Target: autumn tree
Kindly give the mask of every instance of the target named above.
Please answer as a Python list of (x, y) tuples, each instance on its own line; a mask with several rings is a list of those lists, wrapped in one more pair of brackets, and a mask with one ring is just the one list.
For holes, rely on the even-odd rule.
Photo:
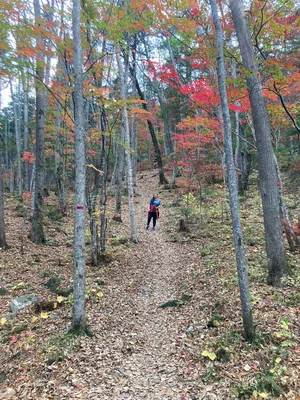
[[(43, 223), (44, 215), (43, 190), (44, 192), (44, 140), (45, 132), (46, 110), (46, 95), (43, 83), (45, 78), (44, 63), (44, 55), (42, 50), (44, 47), (42, 38), (37, 37), (37, 47), (39, 51), (36, 62), (36, 75), (35, 79), (36, 101), (36, 136), (35, 155), (36, 159), (35, 164), (35, 179), (33, 196), (34, 196), (31, 230), (31, 237), (32, 241), (38, 244), (45, 242), (44, 227)], [(39, 30), (43, 23), (41, 13), (40, 4), (40, 0), (34, 0), (35, 24)]]
[(287, 271), (287, 269), (280, 216), (279, 200), (275, 164), (273, 158), (273, 150), (271, 140), (271, 129), (261, 83), (253, 49), (249, 28), (244, 13), (242, 2), (239, 0), (231, 0), (230, 5), (234, 24), (237, 35), (243, 63), (246, 70), (246, 80), (250, 99), (253, 121), (255, 129), (256, 141), (258, 156), (258, 163), (261, 195), (263, 207), (266, 244), (266, 249), (268, 261), (268, 283), (274, 286), (279, 286), (283, 276)]
[(254, 329), (251, 312), (250, 300), (250, 296), (248, 284), (247, 266), (245, 256), (239, 209), (239, 205), (236, 174), (234, 160), (232, 145), (231, 128), (231, 121), (227, 97), (223, 42), (223, 33), (218, 14), (218, 9), (216, 0), (210, 0), (214, 25), (216, 32), (217, 60), (218, 83), (221, 101), (224, 129), (224, 138), (226, 163), (228, 178), (228, 186), (229, 190), (232, 225), (234, 237), (235, 251), (239, 283), (243, 322), (245, 337), (248, 341), (252, 341), (254, 336)]

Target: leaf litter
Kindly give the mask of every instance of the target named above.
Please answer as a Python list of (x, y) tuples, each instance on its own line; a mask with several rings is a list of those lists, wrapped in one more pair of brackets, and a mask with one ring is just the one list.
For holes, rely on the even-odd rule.
[[(72, 211), (58, 224), (47, 220), (47, 233), (56, 246), (38, 246), (30, 242), (24, 234), (20, 244), (20, 231), (24, 220), (14, 214), (10, 197), (6, 201), (7, 238), (11, 248), (1, 252), (1, 285), (7, 292), (1, 297), (0, 315), (8, 314), (10, 301), (16, 296), (33, 293), (44, 303), (53, 306), (35, 313), (33, 306), (17, 313), (13, 320), (2, 316), (0, 328), (0, 399), (109, 399), (190, 400), (203, 399), (268, 398), (299, 399), (299, 304), (295, 284), (276, 290), (264, 284), (263, 244), (251, 241), (257, 232), (261, 232), (261, 217), (257, 211), (259, 203), (254, 195), (250, 200), (253, 209), (247, 204), (241, 205), (247, 234), (252, 236), (247, 248), (254, 320), (257, 325), (257, 340), (251, 346), (243, 341), (239, 297), (229, 216), (221, 217), (216, 210), (216, 204), (222, 204), (222, 197), (213, 200), (203, 212), (205, 221), (189, 235), (177, 233), (179, 210), (171, 205), (180, 193), (161, 189), (159, 195), (163, 203), (159, 231), (146, 231), (147, 204), (153, 191), (157, 190), (157, 176), (143, 172), (144, 179), (139, 179), (135, 204), (140, 242), (136, 245), (122, 245), (113, 253), (110, 261), (97, 269), (87, 266), (87, 297), (86, 306), (87, 322), (94, 336), (75, 337), (69, 334), (72, 308), (71, 296), (65, 297), (50, 291), (45, 284), (52, 277), (60, 277), (60, 288), (72, 288), (73, 271), (72, 254)], [(126, 198), (123, 202), (122, 224), (110, 223), (108, 237), (130, 237)], [(159, 307), (171, 301), (177, 302), (175, 307)], [(299, 254), (291, 255), (295, 264), (299, 262)], [(29, 232), (29, 223), (25, 218), (25, 230)]]

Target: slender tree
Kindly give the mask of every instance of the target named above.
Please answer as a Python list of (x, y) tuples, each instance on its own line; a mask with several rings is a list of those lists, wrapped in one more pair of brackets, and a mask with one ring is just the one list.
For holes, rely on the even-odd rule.
[[(168, 181), (165, 175), (162, 158), (160, 149), (158, 141), (156, 135), (154, 126), (151, 120), (148, 117), (147, 122), (152, 141), (154, 148), (156, 158), (159, 171), (159, 183), (162, 184), (166, 184), (169, 182)], [(138, 95), (142, 101), (143, 101), (142, 106), (145, 111), (148, 111), (148, 106), (146, 102), (145, 101), (145, 97), (141, 89), (139, 82), (135, 73), (135, 69), (131, 65), (130, 69), (131, 75), (137, 90)], [(135, 55), (134, 53), (134, 57), (135, 59)]]
[(22, 180), (21, 159), (21, 143), (20, 122), (20, 107), (18, 106), (16, 97), (13, 91), (12, 80), (10, 82), (10, 88), (12, 100), (13, 108), (14, 119), (15, 135), (16, 145), (17, 167), (17, 179), (18, 195), (21, 196), (22, 194)]
[[(44, 204), (43, 200), (44, 182), (44, 140), (45, 132), (46, 110), (46, 95), (43, 85), (45, 73), (44, 68), (44, 56), (42, 51), (39, 51), (37, 60), (36, 61), (36, 76), (35, 80), (36, 100), (36, 138), (35, 155), (36, 159), (35, 164), (35, 181), (33, 195), (33, 207), (31, 229), (31, 240), (36, 243), (40, 244), (45, 242), (45, 239), (43, 223)], [(37, 27), (41, 26), (43, 22), (42, 20), (39, 0), (34, 0), (35, 22)], [(41, 50), (43, 47), (43, 40), (39, 37), (37, 37), (37, 48)]]
[(227, 96), (223, 48), (223, 33), (218, 14), (218, 9), (216, 0), (210, 0), (214, 26), (216, 31), (217, 53), (217, 59), (218, 83), (221, 100), (222, 114), (223, 117), (224, 131), (225, 155), (228, 178), (228, 184), (230, 199), (230, 205), (233, 231), (234, 237), (235, 251), (239, 283), (243, 322), (245, 337), (248, 341), (252, 341), (254, 334), (254, 330), (251, 311), (249, 289), (248, 284), (247, 267), (244, 249), (239, 209), (237, 183), (232, 145), (231, 128), (231, 123)]
[(268, 283), (274, 286), (280, 286), (281, 278), (287, 271), (287, 266), (285, 254), (280, 215), (279, 196), (278, 192), (276, 170), (273, 155), (273, 150), (271, 140), (271, 130), (269, 118), (263, 94), (262, 86), (257, 68), (249, 27), (244, 14), (243, 5), (240, 0), (230, 0), (230, 7), (242, 57), (243, 64), (246, 70), (246, 81), (249, 94), (256, 139), (261, 196), (262, 200), (264, 219), (267, 259), (268, 257)]
[(5, 234), (5, 230), (4, 211), (3, 190), (3, 182), (2, 173), (2, 169), (0, 166), (0, 248), (6, 248), (7, 246), (6, 238)]
[(136, 222), (134, 206), (134, 198), (133, 179), (133, 175), (131, 159), (130, 146), (130, 142), (129, 123), (128, 114), (125, 102), (127, 98), (127, 88), (128, 66), (128, 61), (126, 58), (127, 64), (123, 69), (121, 57), (119, 53), (117, 53), (117, 61), (119, 70), (120, 78), (121, 99), (124, 100), (124, 104), (122, 108), (122, 123), (124, 132), (125, 146), (125, 157), (127, 174), (128, 188), (128, 196), (129, 208), (131, 227), (131, 238), (133, 242), (138, 243), (138, 236)]
[(73, 32), (74, 62), (74, 91), (73, 96), (74, 100), (75, 124), (75, 167), (76, 171), (75, 186), (75, 210), (74, 233), (74, 294), (73, 311), (72, 328), (77, 331), (84, 330), (85, 326), (85, 202), (86, 172), (85, 150), (84, 117), (83, 90), (82, 51), (80, 29), (80, 0), (73, 0), (72, 22)]

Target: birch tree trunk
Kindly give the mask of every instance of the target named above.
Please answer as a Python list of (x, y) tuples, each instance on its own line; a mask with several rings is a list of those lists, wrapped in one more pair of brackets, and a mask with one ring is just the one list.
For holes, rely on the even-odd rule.
[(7, 246), (6, 238), (5, 233), (5, 229), (4, 210), (3, 189), (2, 170), (0, 166), (0, 248), (6, 248)]
[(72, 20), (73, 36), (74, 58), (74, 79), (75, 83), (73, 97), (74, 101), (75, 119), (75, 167), (76, 171), (75, 184), (75, 210), (74, 233), (74, 296), (72, 322), (72, 329), (76, 331), (81, 331), (85, 329), (85, 204), (86, 172), (84, 122), (83, 87), (82, 54), (80, 27), (80, 0), (73, 0)]
[[(129, 208), (131, 228), (131, 240), (136, 243), (138, 242), (138, 235), (137, 231), (134, 204), (133, 176), (132, 169), (131, 157), (130, 148), (130, 140), (129, 123), (127, 110), (125, 102), (127, 98), (127, 82), (125, 78), (127, 77), (126, 70), (124, 72), (120, 55), (121, 54), (117, 53), (117, 60), (119, 71), (120, 76), (121, 98), (124, 102), (124, 106), (122, 108), (122, 124), (124, 124), (125, 144), (125, 156), (127, 171), (128, 195)], [(128, 68), (126, 65), (125, 68)]]
[(249, 28), (244, 14), (243, 5), (240, 0), (230, 0), (230, 7), (242, 57), (243, 64), (246, 70), (246, 81), (249, 94), (253, 120), (256, 136), (256, 141), (258, 156), (258, 163), (260, 183), (260, 187), (263, 209), (266, 245), (266, 249), (268, 261), (268, 283), (274, 286), (280, 286), (282, 276), (287, 273), (287, 268), (280, 216), (279, 198), (277, 184), (277, 179), (271, 140), (271, 131), (268, 113), (263, 95), (262, 87), (257, 68)]
[[(38, 58), (36, 61), (36, 77), (35, 81), (36, 97), (36, 138), (35, 155), (36, 159), (35, 164), (35, 190), (33, 194), (34, 198), (33, 202), (34, 206), (32, 215), (33, 215), (31, 223), (31, 240), (35, 243), (40, 244), (45, 242), (43, 223), (43, 215), (44, 209), (43, 197), (44, 173), (44, 143), (45, 129), (46, 109), (45, 92), (42, 83), (44, 80), (44, 56), (42, 50), (38, 54)], [(35, 22), (37, 26), (41, 26), (42, 22), (39, 0), (34, 0)], [(37, 48), (43, 48), (43, 42), (41, 38), (37, 38)]]
[(225, 154), (228, 177), (228, 184), (230, 200), (230, 205), (235, 248), (235, 252), (238, 274), (244, 331), (246, 340), (252, 341), (254, 336), (254, 330), (251, 311), (249, 290), (248, 283), (247, 267), (244, 249), (239, 209), (238, 193), (232, 145), (231, 126), (230, 116), (226, 89), (226, 85), (223, 49), (223, 35), (221, 25), (219, 20), (218, 11), (216, 0), (210, 0), (214, 26), (216, 31), (217, 51), (217, 57), (218, 83), (221, 100), (222, 114), (223, 118), (224, 130)]

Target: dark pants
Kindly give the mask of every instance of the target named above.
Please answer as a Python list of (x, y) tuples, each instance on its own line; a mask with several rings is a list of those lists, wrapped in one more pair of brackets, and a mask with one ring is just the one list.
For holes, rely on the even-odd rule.
[(157, 216), (157, 212), (148, 212), (148, 218), (147, 225), (148, 227), (150, 223), (152, 218), (153, 218), (153, 227), (157, 226), (156, 225)]

